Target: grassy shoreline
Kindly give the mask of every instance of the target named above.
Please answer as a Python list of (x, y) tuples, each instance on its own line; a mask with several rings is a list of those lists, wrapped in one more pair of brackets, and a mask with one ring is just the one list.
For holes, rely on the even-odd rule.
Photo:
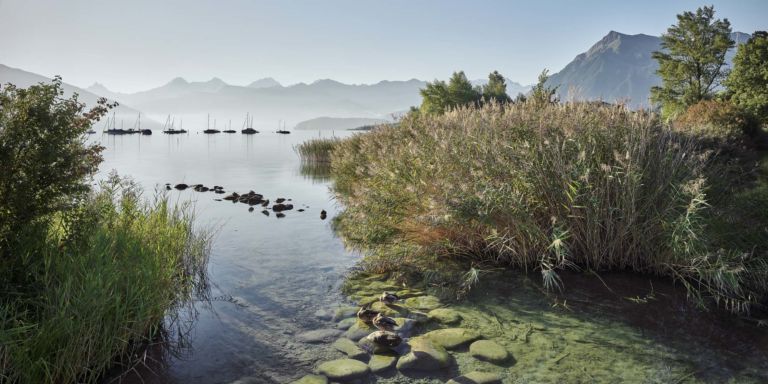
[[(694, 302), (703, 305), (713, 300), (732, 312), (746, 313), (755, 308), (764, 308), (768, 297), (768, 242), (761, 235), (768, 227), (768, 218), (758, 213), (767, 209), (765, 188), (755, 188), (763, 177), (746, 159), (754, 151), (742, 146), (730, 154), (717, 156), (721, 149), (708, 138), (670, 128), (651, 113), (630, 111), (622, 107), (582, 103), (558, 105), (527, 103), (477, 108), (460, 108), (442, 115), (413, 114), (404, 118), (397, 128), (382, 128), (341, 141), (332, 152), (332, 171), (337, 198), (346, 208), (336, 225), (349, 246), (370, 251), (361, 267), (374, 273), (395, 272), (437, 282), (453, 281), (458, 293), (468, 290), (485, 270), (502, 267), (539, 271), (548, 289), (563, 289), (557, 272), (566, 269), (593, 271), (626, 270), (669, 277), (684, 284)], [(725, 235), (725, 228), (739, 236)]]
[(55, 219), (47, 231), (46, 240), (27, 244), (17, 251), (26, 253), (29, 258), (23, 267), (28, 271), (27, 284), (19, 288), (17, 294), (3, 295), (0, 305), (0, 335), (4, 346), (0, 356), (0, 381), (19, 382), (97, 382), (108, 369), (118, 366), (128, 369), (140, 362), (141, 351), (150, 343), (161, 341), (167, 342), (179, 336), (173, 334), (173, 320), (193, 309), (193, 298), (206, 295), (208, 287), (206, 275), (209, 235), (194, 229), (189, 209), (182, 207), (172, 207), (163, 196), (150, 203), (144, 202), (139, 191), (130, 183), (113, 178), (80, 207), (79, 212)]

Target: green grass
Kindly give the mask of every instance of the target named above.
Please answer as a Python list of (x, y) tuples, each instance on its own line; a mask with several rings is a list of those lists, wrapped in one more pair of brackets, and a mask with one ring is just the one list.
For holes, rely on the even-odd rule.
[[(592, 271), (628, 270), (672, 277), (686, 285), (695, 301), (703, 304), (711, 297), (733, 312), (744, 312), (765, 304), (768, 291), (768, 220), (759, 214), (751, 214), (749, 222), (732, 207), (736, 202), (748, 206), (765, 201), (767, 190), (754, 187), (755, 174), (747, 164), (718, 156), (696, 136), (673, 131), (653, 114), (591, 104), (537, 105), (533, 103), (460, 109), (441, 115), (413, 114), (404, 118), (396, 128), (384, 127), (338, 142), (331, 155), (336, 196), (346, 209), (335, 224), (349, 246), (370, 251), (362, 266), (373, 273), (395, 271), (434, 278), (433, 269), (446, 271), (446, 280), (458, 280), (469, 271), (505, 267), (539, 271), (548, 289), (563, 288), (557, 272), (564, 269), (580, 269)], [(738, 239), (717, 234), (722, 225), (742, 231)]]
[(296, 152), (300, 155), (302, 162), (307, 163), (315, 163), (330, 164), (331, 154), (336, 146), (340, 142), (340, 138), (319, 138), (306, 141), (300, 144), (295, 147)]
[(110, 367), (119, 366), (126, 370), (140, 362), (140, 354), (149, 343), (164, 341), (174, 343), (174, 329), (181, 330), (186, 326), (177, 320), (192, 309), (192, 299), (206, 294), (208, 287), (205, 274), (207, 264), (209, 237), (195, 229), (188, 209), (170, 206), (165, 198), (159, 197), (152, 203), (144, 203), (137, 189), (129, 183), (113, 179), (76, 211), (58, 215), (44, 233), (17, 250), (21, 260), (14, 268), (27, 270), (22, 283), (8, 286), (0, 301), (0, 382), (38, 383), (97, 382)]

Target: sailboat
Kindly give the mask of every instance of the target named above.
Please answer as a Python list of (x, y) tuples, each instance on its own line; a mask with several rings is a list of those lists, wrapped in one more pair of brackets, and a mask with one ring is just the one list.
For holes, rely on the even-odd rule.
[(180, 129), (178, 129), (178, 130), (174, 128), (174, 121), (172, 121), (170, 115), (169, 115), (164, 126), (163, 133), (168, 134), (178, 134), (187, 133), (187, 131), (182, 128), (180, 123)]
[(104, 132), (111, 135), (121, 135), (126, 133), (125, 129), (120, 128), (120, 129), (116, 128), (116, 118), (114, 112), (111, 121), (108, 117), (107, 121), (107, 125), (106, 128)]
[(281, 130), (280, 127), (280, 121), (278, 124), (278, 129), (276, 132), (276, 133), (281, 134), (290, 134), (291, 132), (285, 129), (285, 123), (284, 121), (282, 122), (283, 126)]
[(139, 113), (136, 121), (132, 130), (135, 130), (135, 132), (139, 132), (143, 135), (152, 135), (152, 130), (148, 129), (141, 129), (141, 122), (140, 117), (141, 119), (141, 114)]
[(236, 131), (232, 129), (231, 128), (231, 119), (229, 120), (228, 129), (227, 129), (222, 132), (227, 133), (236, 133)]
[(246, 117), (246, 119), (244, 123), (244, 127), (241, 131), (242, 134), (251, 134), (260, 133), (252, 127), (253, 121), (253, 117), (251, 117), (247, 112)]
[(215, 128), (216, 124), (216, 120), (214, 120), (214, 129), (210, 129), (210, 114), (208, 114), (207, 129), (204, 130), (203, 133), (208, 134), (213, 134), (220, 133), (220, 131), (216, 129)]

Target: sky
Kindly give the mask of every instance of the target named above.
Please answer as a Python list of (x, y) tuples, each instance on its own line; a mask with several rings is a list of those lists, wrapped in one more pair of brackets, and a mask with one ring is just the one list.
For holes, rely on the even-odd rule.
[(559, 70), (612, 30), (628, 34), (660, 35), (676, 21), (676, 14), (713, 4), (718, 18), (728, 18), (734, 31), (768, 30), (768, 0), (646, 0), (642, 1), (596, 0), (481, 1), (427, 0), (210, 0), (118, 1), (110, 0), (0, 0), (0, 63), (46, 76), (61, 75), (65, 82), (84, 87), (97, 81), (113, 91), (133, 92), (159, 86), (176, 77), (202, 82), (216, 76), (231, 84), (244, 85), (263, 77), (273, 77), (285, 85), (328, 78), (347, 83), (375, 83), (382, 80), (445, 79), (455, 70), (464, 70), (470, 79), (485, 78), (490, 71), (498, 70), (507, 77), (522, 84), (534, 83), (542, 69)]

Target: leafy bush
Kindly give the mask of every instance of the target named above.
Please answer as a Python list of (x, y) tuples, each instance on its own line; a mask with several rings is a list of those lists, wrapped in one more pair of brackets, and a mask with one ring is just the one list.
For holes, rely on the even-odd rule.
[(729, 101), (711, 100), (704, 100), (691, 106), (672, 123), (675, 129), (708, 139), (724, 141), (736, 141), (754, 135), (758, 126), (752, 117), (746, 112)]
[(98, 118), (110, 107), (103, 98), (96, 107), (85, 113), (85, 104), (78, 102), (77, 95), (64, 99), (61, 79), (57, 78), (50, 84), (38, 84), (22, 90), (9, 84), (0, 89), (0, 249), (6, 255), (11, 246), (8, 241), (18, 238), (33, 225), (46, 220), (52, 214), (75, 206), (89, 192), (89, 179), (96, 170), (101, 160), (100, 155), (101, 148), (97, 145), (85, 145), (84, 134)]
[[(191, 218), (186, 209), (173, 209), (163, 197), (150, 205), (143, 203), (137, 188), (130, 183), (113, 178), (78, 208), (52, 220), (45, 238), (16, 250), (37, 256), (23, 261), (23, 266), (29, 273), (34, 286), (22, 286), (0, 296), (0, 340), (4, 348), (0, 353), (0, 381), (32, 383), (97, 382), (108, 368), (118, 363), (128, 368), (138, 362), (139, 352), (163, 334), (171, 341), (181, 335), (172, 332), (175, 326), (182, 330), (186, 325), (175, 321), (179, 316), (192, 309), (192, 297), (206, 293), (207, 236), (193, 230)], [(70, 241), (72, 230), (78, 231), (79, 241)]]
[[(768, 290), (767, 239), (746, 249), (707, 234), (714, 211), (706, 201), (721, 189), (710, 189), (711, 174), (723, 177), (710, 152), (699, 150), (697, 137), (679, 134), (665, 127), (654, 114), (630, 111), (621, 107), (575, 104), (518, 103), (513, 105), (458, 109), (442, 115), (413, 114), (403, 119), (397, 128), (382, 128), (341, 142), (333, 152), (332, 167), (338, 200), (347, 208), (335, 224), (349, 245), (371, 251), (362, 266), (373, 271), (414, 271), (424, 276), (431, 270), (484, 268), (497, 265), (540, 270), (546, 287), (561, 287), (558, 269), (627, 270), (671, 276), (687, 283), (694, 298), (714, 297), (734, 311), (746, 311), (753, 305), (764, 303)], [(766, 231), (766, 222), (755, 222), (755, 230)]]

